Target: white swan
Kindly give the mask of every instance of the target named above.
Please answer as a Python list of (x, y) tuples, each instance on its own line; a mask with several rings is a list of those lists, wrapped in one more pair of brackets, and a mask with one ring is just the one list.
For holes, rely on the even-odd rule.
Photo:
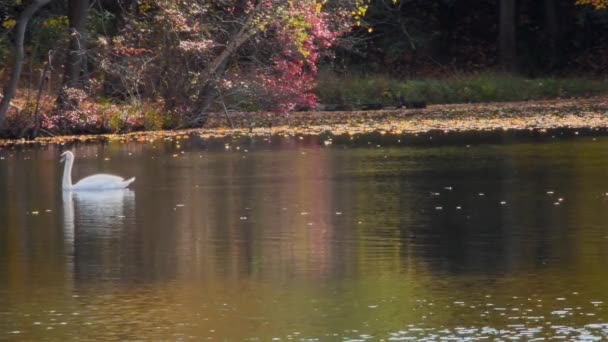
[(62, 157), (61, 162), (65, 161), (64, 173), (63, 176), (62, 187), (64, 191), (72, 191), (85, 190), (90, 191), (101, 190), (122, 189), (128, 187), (135, 179), (135, 177), (126, 180), (123, 178), (118, 176), (107, 174), (97, 174), (81, 179), (80, 181), (73, 185), (72, 184), (71, 174), (74, 161), (74, 153), (67, 151), (60, 156)]

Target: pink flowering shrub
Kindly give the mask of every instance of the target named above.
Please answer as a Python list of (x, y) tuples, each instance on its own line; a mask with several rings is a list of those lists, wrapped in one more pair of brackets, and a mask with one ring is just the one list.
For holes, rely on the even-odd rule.
[(335, 40), (337, 33), (329, 29), (329, 14), (322, 11), (323, 3), (315, 1), (300, 1), (298, 2), (289, 2), (287, 13), (277, 25), (277, 32), (276, 37), (277, 43), (282, 49), (272, 59), (273, 63), (271, 68), (264, 73), (260, 74), (260, 79), (266, 90), (266, 95), (274, 99), (276, 103), (274, 109), (280, 112), (284, 112), (299, 106), (314, 108), (316, 102), (316, 98), (312, 91), (315, 85), (315, 77), (317, 73), (317, 62), (321, 50), (329, 47)]
[(75, 88), (63, 88), (61, 97), (62, 103), (59, 109), (50, 115), (43, 115), (41, 119), (41, 126), (46, 129), (63, 133), (84, 132), (92, 132), (97, 130), (100, 125), (97, 108), (91, 104), (84, 105), (84, 102), (88, 99), (88, 95), (84, 90)]

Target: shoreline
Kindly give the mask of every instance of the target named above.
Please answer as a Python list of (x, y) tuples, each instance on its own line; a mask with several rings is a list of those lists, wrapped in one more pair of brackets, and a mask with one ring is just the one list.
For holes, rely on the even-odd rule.
[(204, 139), (234, 136), (303, 135), (329, 134), (334, 135), (353, 135), (373, 133), (401, 135), (425, 133), (434, 131), (451, 132), (524, 131), (558, 129), (591, 129), (608, 128), (608, 96), (583, 99), (552, 100), (471, 104), (432, 105), (424, 109), (394, 109), (371, 111), (297, 112), (286, 115), (276, 115), (268, 113), (231, 113), (230, 117), (235, 127), (231, 128), (223, 113), (209, 117), (206, 127), (180, 130), (152, 131), (141, 131), (119, 134), (71, 135), (38, 138), (33, 140), (19, 139), (0, 139), (0, 147), (8, 147), (22, 145), (41, 145), (77, 142), (129, 141), (150, 142), (158, 139), (181, 138), (185, 136), (198, 136)]

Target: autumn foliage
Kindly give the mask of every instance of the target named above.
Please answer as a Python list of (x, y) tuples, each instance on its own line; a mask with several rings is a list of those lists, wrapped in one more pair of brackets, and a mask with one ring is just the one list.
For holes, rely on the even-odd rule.
[[(81, 73), (89, 77), (77, 87), (67, 84), (62, 87), (58, 109), (53, 115), (43, 115), (43, 129), (60, 131), (95, 129), (101, 125), (106, 128), (119, 117), (120, 124), (110, 125), (116, 127), (137, 127), (147, 121), (143, 103), (154, 103), (163, 110), (168, 118), (155, 126), (167, 127), (203, 125), (210, 113), (234, 109), (247, 110), (271, 110), (281, 114), (298, 106), (314, 107), (316, 98), (312, 92), (320, 58), (326, 54), (338, 35), (348, 32), (352, 24), (349, 1), (329, 7), (321, 0), (235, 0), (219, 1), (197, 0), (138, 0), (127, 6), (123, 4), (117, 14), (103, 14), (99, 28), (78, 43), (88, 61)], [(138, 110), (116, 109), (122, 113), (109, 115), (102, 110), (92, 112), (85, 103), (96, 97), (109, 100), (121, 107), (129, 106)], [(69, 38), (80, 37), (80, 33), (72, 33)], [(113, 30), (106, 30), (111, 23)]]
[(597, 9), (603, 9), (608, 7), (608, 0), (576, 0), (576, 3), (580, 5), (591, 5)]
[(330, 12), (324, 10), (323, 2), (315, 0), (289, 1), (228, 1), (216, 2), (202, 1), (163, 0), (159, 1), (142, 1), (138, 11), (129, 14), (129, 24), (115, 37), (99, 37), (98, 42), (104, 53), (100, 54), (100, 64), (109, 77), (115, 80), (113, 87), (116, 91), (150, 98), (161, 97), (168, 108), (184, 111), (196, 117), (202, 112), (217, 109), (218, 101), (229, 99), (232, 104), (242, 104), (285, 112), (297, 105), (315, 106), (312, 92), (319, 56), (332, 45), (338, 33), (344, 31), (345, 21), (343, 26), (335, 25)]

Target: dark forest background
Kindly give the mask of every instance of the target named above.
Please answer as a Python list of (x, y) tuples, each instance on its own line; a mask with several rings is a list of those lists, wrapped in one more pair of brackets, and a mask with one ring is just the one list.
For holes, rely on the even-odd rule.
[[(398, 77), (409, 78), (446, 75), (455, 72), (468, 72), (499, 68), (520, 73), (532, 77), (541, 75), (583, 73), (603, 76), (608, 70), (608, 9), (597, 10), (590, 6), (576, 5), (574, 1), (564, 0), (493, 1), (489, 0), (411, 0), (400, 2), (398, 6), (391, 6), (389, 1), (373, 1), (365, 18), (365, 25), (354, 31), (351, 35), (356, 38), (351, 47), (338, 46), (335, 67), (344, 71), (355, 69), (366, 72), (387, 73)], [(372, 33), (368, 32), (368, 27), (373, 27)]]

